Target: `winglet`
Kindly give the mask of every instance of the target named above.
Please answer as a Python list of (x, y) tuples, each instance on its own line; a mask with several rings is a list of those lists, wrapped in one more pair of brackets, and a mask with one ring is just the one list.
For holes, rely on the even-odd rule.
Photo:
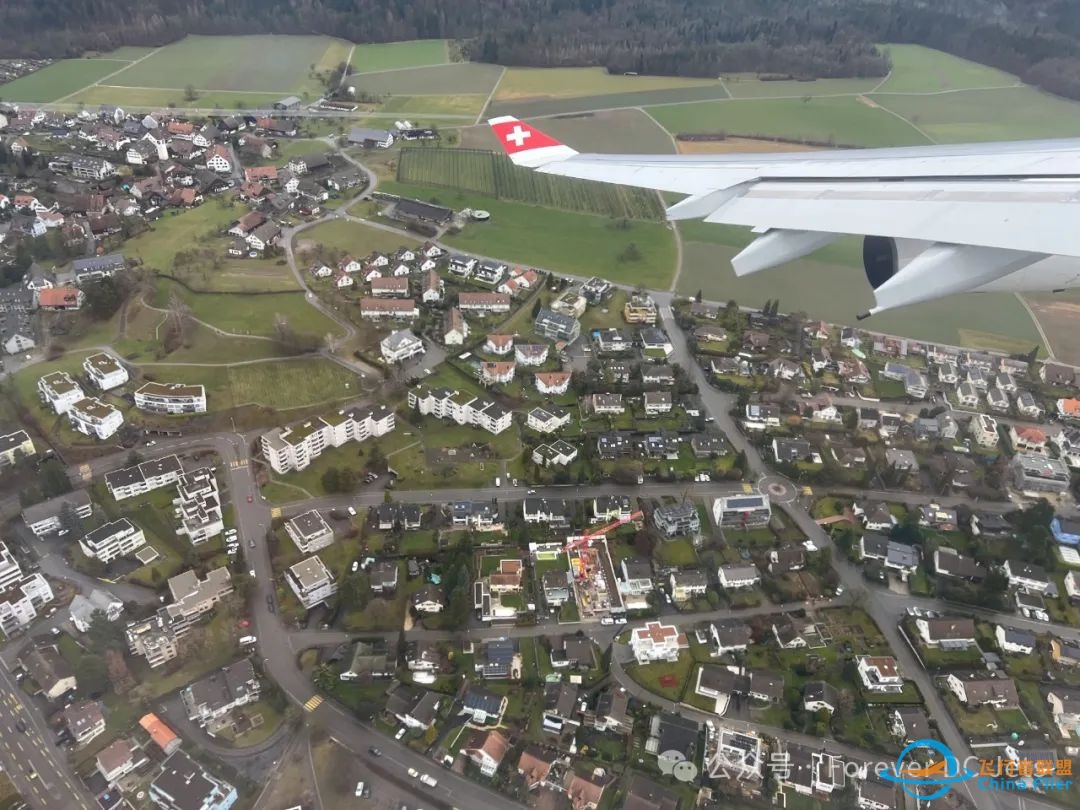
[(576, 151), (530, 125), (512, 116), (500, 116), (488, 121), (504, 150), (515, 165), (531, 168), (537, 168), (547, 164), (568, 159), (578, 154)]

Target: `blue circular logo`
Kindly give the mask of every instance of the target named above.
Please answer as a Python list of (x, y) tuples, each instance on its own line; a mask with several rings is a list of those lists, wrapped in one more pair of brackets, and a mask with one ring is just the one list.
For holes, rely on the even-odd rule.
[[(930, 801), (945, 796), (954, 784), (970, 779), (978, 775), (975, 772), (962, 768), (953, 752), (941, 742), (931, 739), (922, 739), (908, 744), (899, 755), (893, 772), (886, 771), (879, 774), (879, 778), (899, 784), (908, 795), (924, 801)], [(941, 760), (928, 766), (905, 764), (905, 760), (911, 752), (918, 749), (929, 749), (941, 755)], [(916, 788), (936, 787), (936, 790), (928, 794), (919, 793)]]

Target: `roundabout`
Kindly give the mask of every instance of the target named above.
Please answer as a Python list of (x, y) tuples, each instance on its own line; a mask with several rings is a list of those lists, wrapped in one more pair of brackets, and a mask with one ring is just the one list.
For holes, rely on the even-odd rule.
[(757, 481), (757, 489), (758, 493), (769, 498), (770, 502), (781, 504), (791, 504), (798, 498), (800, 490), (796, 485), (786, 478), (776, 475), (764, 475)]

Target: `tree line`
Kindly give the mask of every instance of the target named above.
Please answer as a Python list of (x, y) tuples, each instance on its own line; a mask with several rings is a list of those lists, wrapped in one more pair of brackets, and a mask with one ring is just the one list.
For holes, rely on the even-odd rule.
[(748, 72), (795, 78), (882, 76), (889, 70), (889, 59), (874, 42), (920, 43), (1008, 71), (1052, 92), (1080, 99), (1080, 9), (1059, 0), (943, 0), (932, 5), (914, 0), (834, 0), (824, 9), (801, 0), (615, 0), (415, 0), (386, 3), (379, 0), (186, 0), (8, 0), (0, 5), (0, 54), (28, 57), (76, 56), (88, 50), (107, 51), (123, 45), (163, 46), (187, 34), (320, 33), (365, 42), (436, 38), (459, 39), (461, 52), (472, 60), (522, 66), (604, 66), (613, 72), (713, 77), (723, 73)]

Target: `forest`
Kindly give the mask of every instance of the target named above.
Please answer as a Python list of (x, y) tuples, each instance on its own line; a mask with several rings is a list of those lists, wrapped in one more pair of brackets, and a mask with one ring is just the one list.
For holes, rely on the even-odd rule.
[(882, 76), (890, 69), (887, 58), (874, 47), (875, 42), (919, 43), (1002, 69), (1057, 94), (1080, 99), (1080, 4), (1070, 0), (940, 0), (932, 4), (919, 0), (751, 0), (227, 0), (4, 0), (0, 5), (0, 57), (72, 57), (89, 50), (106, 51), (122, 45), (164, 45), (187, 34), (322, 33), (363, 43), (428, 38), (456, 38), (472, 60), (519, 66), (606, 66), (610, 71), (709, 77), (734, 71), (800, 78)]

